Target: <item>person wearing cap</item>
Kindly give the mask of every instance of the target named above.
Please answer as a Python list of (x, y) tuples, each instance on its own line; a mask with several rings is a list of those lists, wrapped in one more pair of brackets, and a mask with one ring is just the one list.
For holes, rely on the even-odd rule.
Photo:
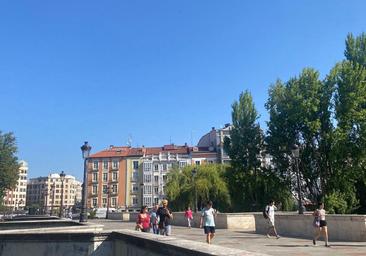
[(159, 230), (161, 235), (163, 235), (167, 236), (171, 235), (171, 222), (173, 218), (173, 216), (172, 212), (168, 207), (168, 200), (164, 199), (163, 201), (162, 199), (162, 207), (159, 208), (157, 212), (157, 216), (158, 215), (160, 220), (159, 223)]

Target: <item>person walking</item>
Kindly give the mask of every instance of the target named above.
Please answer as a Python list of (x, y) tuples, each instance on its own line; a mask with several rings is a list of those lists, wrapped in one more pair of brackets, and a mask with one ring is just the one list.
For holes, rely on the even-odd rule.
[(158, 225), (159, 221), (159, 216), (158, 218), (157, 212), (159, 208), (159, 205), (155, 205), (151, 211), (150, 214), (150, 222), (152, 229), (153, 233), (155, 234), (159, 234), (159, 229)]
[(150, 215), (149, 215), (147, 206), (142, 206), (141, 211), (140, 209), (140, 213), (138, 216), (136, 223), (136, 230), (139, 230), (143, 232), (150, 232)]
[(185, 212), (185, 217), (187, 220), (188, 227), (191, 228), (191, 222), (193, 219), (193, 215), (192, 211), (190, 207), (187, 207), (186, 211)]
[(317, 245), (316, 244), (317, 239), (322, 235), (324, 238), (326, 247), (330, 247), (328, 240), (328, 236), (327, 223), (325, 219), (326, 212), (324, 208), (324, 203), (320, 202), (318, 206), (318, 209), (314, 211), (313, 216), (314, 216), (314, 220), (313, 225), (315, 229), (315, 234), (313, 240), (313, 245)]
[(162, 207), (159, 208), (157, 212), (157, 214), (159, 218), (159, 222), (158, 227), (159, 227), (160, 235), (170, 236), (171, 234), (171, 224), (173, 217), (172, 211), (168, 208), (168, 200), (164, 199), (163, 201), (162, 199)]
[(270, 234), (273, 233), (276, 237), (278, 240), (280, 237), (277, 232), (275, 226), (275, 210), (277, 210), (277, 208), (274, 204), (274, 200), (270, 200), (268, 205), (267, 205), (265, 209), (265, 213), (267, 217), (268, 229), (267, 233), (267, 237), (270, 238)]
[(205, 208), (202, 211), (200, 221), (200, 227), (201, 229), (203, 224), (204, 232), (206, 235), (206, 242), (209, 244), (211, 244), (213, 237), (214, 239), (215, 233), (215, 222), (216, 210), (212, 208), (213, 204), (212, 201), (208, 201)]

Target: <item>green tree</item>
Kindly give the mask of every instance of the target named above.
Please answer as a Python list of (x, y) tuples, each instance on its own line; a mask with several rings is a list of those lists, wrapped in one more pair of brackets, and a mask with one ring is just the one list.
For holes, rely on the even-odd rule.
[[(195, 195), (197, 192), (197, 199), (199, 207), (208, 200), (213, 200), (215, 207), (221, 211), (228, 211), (230, 207), (230, 198), (228, 188), (225, 179), (225, 172), (227, 167), (225, 166), (213, 164), (207, 164), (194, 167), (195, 166), (188, 166), (182, 169), (173, 169), (168, 175), (168, 179), (166, 187), (166, 191), (170, 206), (175, 210), (183, 210), (188, 206), (194, 208), (195, 200)], [(196, 173), (194, 176), (192, 172), (195, 167)]]
[(14, 135), (11, 133), (5, 133), (3, 134), (0, 130), (0, 200), (2, 201), (5, 191), (9, 189), (13, 189), (16, 184), (18, 177), (18, 172), (19, 166), (17, 157), (15, 156), (17, 149)]
[(269, 94), (269, 98), (266, 105), (270, 115), (270, 120), (268, 123), (268, 135), (266, 139), (268, 151), (273, 157), (275, 169), (282, 181), (289, 186), (289, 190), (294, 192), (294, 196), (298, 197), (296, 179), (297, 172), (293, 168), (291, 152), (292, 145), (296, 143), (300, 146), (300, 169), (301, 185), (302, 195), (315, 201), (323, 193), (324, 187), (322, 180), (324, 180), (323, 173), (327, 171), (327, 166), (324, 162), (328, 148), (329, 135), (332, 131), (329, 109), (327, 104), (330, 100), (329, 95), (329, 90), (326, 90), (323, 82), (319, 80), (319, 74), (316, 70), (309, 68), (305, 68), (298, 77), (291, 78), (288, 82), (284, 83), (277, 81), (275, 85), (270, 88)]
[(231, 166), (230, 170), (227, 174), (233, 205), (234, 211), (248, 210), (261, 208), (259, 201), (259, 189), (261, 165), (260, 159), (260, 155), (263, 144), (263, 135), (258, 122), (259, 115), (254, 105), (251, 95), (247, 90), (239, 95), (239, 100), (234, 102), (232, 106), (232, 122), (233, 128), (230, 132), (230, 137), (226, 137), (224, 141), (224, 148), (231, 159)]

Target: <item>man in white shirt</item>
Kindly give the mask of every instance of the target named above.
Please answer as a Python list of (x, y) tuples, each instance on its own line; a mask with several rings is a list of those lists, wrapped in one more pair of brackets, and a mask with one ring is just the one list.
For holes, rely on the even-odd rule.
[(208, 200), (207, 205), (202, 211), (200, 221), (200, 228), (204, 227), (204, 232), (206, 235), (206, 242), (210, 245), (213, 238), (215, 235), (215, 222), (216, 210), (212, 208), (213, 203), (211, 202), (213, 201), (209, 201)]
[(271, 230), (275, 236), (278, 240), (280, 237), (277, 233), (275, 226), (275, 219), (274, 214), (275, 216), (275, 210), (277, 210), (277, 208), (274, 204), (274, 201), (272, 200), (271, 199), (269, 203), (266, 207), (265, 211), (267, 215), (268, 227), (267, 237), (270, 238), (270, 236)]

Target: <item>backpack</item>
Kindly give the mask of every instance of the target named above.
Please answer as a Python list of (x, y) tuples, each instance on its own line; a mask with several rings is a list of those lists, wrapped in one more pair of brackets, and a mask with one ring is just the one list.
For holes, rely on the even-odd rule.
[(266, 220), (267, 219), (269, 218), (268, 213), (269, 208), (267, 211), (267, 206), (266, 206), (263, 211), (263, 216)]

